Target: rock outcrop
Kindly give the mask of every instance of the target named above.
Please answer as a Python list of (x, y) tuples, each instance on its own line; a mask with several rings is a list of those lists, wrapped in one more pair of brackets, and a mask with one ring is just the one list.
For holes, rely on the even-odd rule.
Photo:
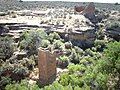
[(106, 34), (110, 37), (118, 41), (120, 41), (120, 27), (116, 27), (118, 28), (107, 28), (106, 30)]
[(87, 29), (86, 31), (78, 30), (76, 30), (69, 34), (69, 38), (72, 42), (73, 44), (78, 46), (82, 48), (87, 48), (92, 46), (94, 42), (96, 36), (95, 31), (95, 30), (91, 28), (92, 29)]
[(4, 33), (8, 33), (9, 31), (9, 29), (5, 26), (0, 26), (0, 35), (2, 35)]

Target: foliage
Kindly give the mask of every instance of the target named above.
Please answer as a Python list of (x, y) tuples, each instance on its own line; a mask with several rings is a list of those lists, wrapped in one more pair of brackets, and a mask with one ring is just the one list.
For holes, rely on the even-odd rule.
[(39, 89), (38, 85), (34, 84), (32, 85), (31, 86), (27, 80), (23, 80), (19, 83), (16, 83), (10, 84), (5, 87), (5, 90), (39, 90)]
[[(16, 60), (18, 59), (13, 60), (9, 59), (10, 60), (5, 60), (2, 58), (3, 60), (0, 59), (0, 87), (2, 87), (2, 88), (6, 86), (5, 90), (69, 90), (67, 89), (74, 90), (99, 90), (116, 89), (116, 90), (120, 87), (119, 82), (120, 84), (120, 42), (112, 42), (108, 44), (105, 40), (99, 39), (101, 40), (95, 40), (94, 45), (94, 47), (84, 50), (76, 46), (74, 46), (69, 42), (62, 41), (61, 37), (56, 33), (50, 33), (48, 36), (44, 31), (40, 30), (35, 30), (37, 31), (32, 31), (24, 32), (21, 37), (20, 43), (19, 47), (20, 45), (21, 50), (27, 50), (29, 54), (27, 58), (23, 58), (22, 60)], [(29, 70), (33, 70), (33, 69), (37, 64), (37, 57), (34, 55), (37, 54), (37, 48), (40, 47), (40, 46), (44, 48), (51, 48), (52, 51), (52, 49), (56, 49), (67, 52), (63, 55), (60, 55), (58, 58), (59, 64), (66, 64), (61, 66), (63, 69), (64, 65), (66, 69), (67, 66), (68, 71), (61, 73), (58, 82), (54, 82), (53, 84), (46, 86), (42, 88), (37, 85), (38, 84), (30, 85), (28, 81), (24, 80), (20, 82), (20, 80), (24, 79), (24, 78), (29, 76)], [(5, 37), (1, 37), (0, 39), (2, 42), (3, 48), (0, 48), (1, 51), (4, 47), (3, 43), (7, 49), (10, 49), (12, 42), (11, 38), (9, 39)], [(7, 50), (4, 54), (9, 53)], [(10, 82), (14, 80), (16, 81), (13, 83)], [(10, 44), (10, 45), (7, 44), (11, 43)], [(49, 46), (54, 46), (52, 47)]]
[[(120, 60), (120, 42), (112, 42), (108, 44), (106, 49), (104, 51), (104, 55), (101, 59), (103, 60), (100, 60), (96, 66), (97, 70), (96, 71), (100, 72), (101, 76), (100, 75), (98, 79), (98, 76), (96, 80), (101, 80), (96, 82), (100, 83), (98, 84), (101, 86), (113, 89), (117, 88), (115, 89), (119, 88), (119, 84), (117, 83), (119, 83), (120, 75), (120, 70), (119, 66), (120, 66), (119, 64)], [(101, 81), (102, 79), (102, 83)]]
[(11, 84), (11, 78), (7, 77), (1, 77), (0, 80), (0, 89), (4, 89), (5, 85), (9, 84), (10, 82)]
[(24, 58), (21, 60), (19, 60), (19, 64), (20, 63), (25, 67), (26, 67), (30, 70), (32, 70), (36, 64), (35, 60), (31, 58), (32, 56), (28, 59), (29, 58)]
[(79, 63), (79, 62), (81, 58), (80, 59), (81, 54), (76, 52), (76, 50), (74, 49), (71, 50), (71, 55), (69, 57), (71, 62), (76, 64)]
[(97, 36), (97, 39), (102, 40), (104, 39), (105, 34), (103, 30), (104, 30), (101, 26), (100, 29), (96, 32)]
[(57, 62), (57, 66), (63, 69), (67, 67), (69, 63), (68, 64), (69, 60), (69, 57), (64, 55), (62, 56), (60, 56), (56, 59), (58, 59)]
[(27, 68), (27, 67), (20, 66), (16, 66), (13, 71), (13, 73), (23, 76), (26, 76), (29, 72)]
[(4, 37), (0, 37), (0, 59), (4, 59), (5, 60), (9, 58), (13, 55), (14, 49), (13, 45), (13, 41), (11, 37), (6, 37), (8, 36)]
[(37, 50), (40, 46), (42, 41), (42, 39), (46, 39), (47, 38), (47, 34), (42, 30), (38, 30), (34, 31), (24, 32), (22, 36), (21, 37), (22, 41), (21, 39), (20, 46), (20, 48), (23, 49), (28, 50), (28, 54), (30, 55), (37, 54)]
[(77, 86), (77, 85), (81, 87), (81, 85), (82, 87), (84, 83), (83, 83), (82, 79), (81, 79), (75, 74), (71, 74), (71, 75), (67, 73), (63, 73), (60, 77), (59, 83), (63, 85), (64, 86), (71, 85), (73, 87)]
[(30, 85), (27, 80), (23, 80), (19, 83), (16, 83), (10, 84), (6, 86), (5, 90), (90, 90), (90, 87), (86, 86), (82, 88), (81, 88), (78, 86), (73, 87), (70, 85), (64, 86), (57, 82), (57, 81), (52, 84), (48, 86), (46, 86), (42, 88), (38, 87), (38, 85), (36, 84)]
[(60, 35), (59, 37), (58, 33), (54, 32), (49, 34), (48, 39), (51, 43), (55, 40), (60, 40)]
[(77, 54), (78, 53), (81, 55), (85, 54), (84, 53), (84, 52), (80, 47), (74, 46), (74, 48)]
[(94, 56), (95, 52), (94, 52), (90, 49), (86, 49), (85, 51), (85, 55)]
[(68, 67), (69, 73), (74, 73), (78, 71), (79, 72), (84, 72), (86, 68), (85, 67), (85, 66), (81, 64), (82, 65), (76, 64), (77, 65), (73, 64), (70, 64)]
[[(63, 73), (60, 77), (59, 83), (65, 86), (69, 85), (70, 84), (74, 87), (78, 85), (78, 86), (82, 88), (83, 88), (85, 84), (86, 85), (91, 87), (91, 89), (98, 89), (105, 90), (109, 88), (111, 89), (116, 88), (116, 90), (119, 86), (119, 79), (120, 75), (119, 72), (120, 74), (119, 70), (120, 72), (118, 65), (119, 67), (119, 62), (120, 58), (119, 57), (120, 43), (118, 42), (113, 42), (108, 44), (106, 49), (104, 50), (103, 57), (97, 59), (100, 59), (96, 61), (96, 58), (89, 56), (85, 56), (80, 60), (80, 64), (72, 64), (68, 65), (68, 68), (69, 72), (65, 73)], [(96, 54), (93, 55), (96, 56)], [(88, 64), (91, 63), (90, 65)]]
[(69, 61), (69, 58), (67, 56), (63, 55), (64, 56), (60, 56), (58, 59), (61, 61)]
[(46, 48), (50, 45), (50, 42), (47, 40), (42, 40), (42, 42), (41, 47)]
[(14, 66), (8, 62), (5, 62), (5, 64), (4, 62), (0, 68), (0, 76), (5, 76), (4, 73), (5, 73), (6, 75), (6, 70), (8, 74), (9, 72), (7, 71), (10, 71), (10, 72), (14, 70)]
[(111, 29), (120, 28), (120, 22), (118, 21), (114, 21), (112, 22), (106, 26), (107, 29)]
[(99, 86), (99, 88), (103, 89), (107, 89), (106, 84), (108, 80), (108, 75), (106, 74), (104, 74), (100, 72), (97, 74), (96, 81)]
[(64, 46), (64, 43), (60, 40), (55, 40), (53, 43), (53, 45), (54, 49), (58, 49), (63, 50)]
[(107, 46), (107, 50), (106, 48), (104, 52), (105, 54), (106, 60), (105, 60), (109, 68), (111, 68), (111, 72), (109, 73), (118, 72), (120, 75), (120, 66), (119, 68), (120, 64), (120, 42), (112, 42), (114, 43), (109, 43)]
[(94, 44), (98, 52), (99, 51), (103, 51), (104, 47), (105, 48), (107, 41), (103, 40), (95, 40)]
[(11, 64), (8, 62), (10, 61), (6, 62), (3, 64), (2, 65), (0, 68), (0, 79), (2, 76), (6, 77), (10, 77), (13, 81), (14, 80), (18, 81), (28, 76), (29, 75), (29, 71), (27, 67), (22, 66), (22, 65), (17, 63)]
[(86, 66), (93, 65), (97, 64), (96, 63), (96, 61), (93, 57), (87, 56), (83, 57), (80, 61), (80, 64), (82, 64)]

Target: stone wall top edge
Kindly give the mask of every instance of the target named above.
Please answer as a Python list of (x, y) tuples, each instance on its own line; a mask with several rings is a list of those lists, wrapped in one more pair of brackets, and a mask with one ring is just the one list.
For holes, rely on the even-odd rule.
[(52, 52), (47, 48), (45, 48), (39, 47), (38, 50), (43, 52), (46, 53), (54, 54), (54, 52)]

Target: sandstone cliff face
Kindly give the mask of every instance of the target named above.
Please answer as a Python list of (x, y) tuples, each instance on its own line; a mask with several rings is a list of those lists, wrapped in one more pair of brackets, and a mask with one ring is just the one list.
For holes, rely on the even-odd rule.
[(116, 11), (111, 11), (111, 13), (109, 13), (109, 17), (107, 18), (106, 27), (106, 32), (107, 36), (114, 39), (118, 41), (120, 41), (120, 20), (119, 22), (120, 15), (119, 17), (120, 12)]
[(106, 34), (110, 37), (118, 41), (120, 41), (120, 27), (116, 27), (118, 28), (110, 28), (106, 29)]
[(3, 33), (8, 33), (9, 31), (9, 29), (8, 28), (4, 26), (0, 26), (0, 35)]
[(95, 31), (94, 29), (90, 29), (90, 30), (78, 32), (76, 33), (77, 32), (73, 32), (73, 33), (69, 35), (69, 39), (74, 43), (72, 44), (79, 46), (83, 48), (91, 47), (93, 44), (96, 36)]

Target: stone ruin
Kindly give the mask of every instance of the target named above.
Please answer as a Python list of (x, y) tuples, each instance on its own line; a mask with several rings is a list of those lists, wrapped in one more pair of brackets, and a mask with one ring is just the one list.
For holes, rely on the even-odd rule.
[(38, 56), (38, 61), (39, 75), (39, 81), (40, 85), (45, 86), (43, 85), (47, 85), (53, 82), (56, 78), (57, 71), (56, 68), (56, 56), (55, 52), (53, 53), (48, 50), (40, 48), (39, 47)]
[(88, 6), (78, 6), (80, 7), (75, 6), (75, 10), (76, 12), (80, 12), (82, 14), (87, 18), (93, 23), (96, 23), (97, 21), (95, 15), (95, 6), (93, 2), (91, 2), (91, 4), (90, 2)]

